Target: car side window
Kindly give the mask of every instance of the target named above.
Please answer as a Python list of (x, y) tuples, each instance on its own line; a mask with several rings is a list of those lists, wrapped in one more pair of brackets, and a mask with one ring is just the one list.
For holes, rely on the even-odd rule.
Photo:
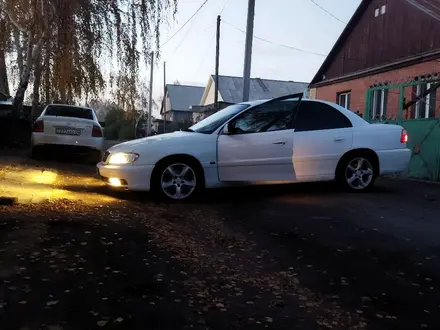
[(263, 132), (284, 130), (293, 128), (293, 124), (294, 110), (298, 101), (291, 101), (285, 100), (261, 105), (244, 112), (231, 122), (232, 134), (240, 134), (259, 133)]
[(298, 132), (304, 131), (325, 130), (352, 127), (350, 120), (341, 112), (329, 105), (324, 103), (311, 101), (305, 101), (300, 103), (300, 110), (295, 120), (295, 131)]

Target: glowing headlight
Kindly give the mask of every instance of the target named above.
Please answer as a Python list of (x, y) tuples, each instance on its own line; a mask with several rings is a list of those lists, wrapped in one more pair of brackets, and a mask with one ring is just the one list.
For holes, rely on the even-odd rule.
[(132, 153), (124, 153), (118, 152), (120, 153), (115, 153), (110, 155), (107, 161), (109, 165), (116, 165), (129, 164), (134, 162), (139, 156), (138, 154)]

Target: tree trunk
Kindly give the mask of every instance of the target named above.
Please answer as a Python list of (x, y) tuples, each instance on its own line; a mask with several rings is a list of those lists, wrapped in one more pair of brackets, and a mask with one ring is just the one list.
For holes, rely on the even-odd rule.
[(8, 81), (6, 63), (5, 58), (6, 46), (7, 40), (5, 40), (8, 35), (8, 33), (6, 27), (6, 23), (3, 17), (1, 17), (0, 20), (0, 34), (1, 32), (0, 41), (0, 92), (4, 94), (8, 97), (10, 96), (9, 86)]
[(40, 56), (35, 60), (34, 71), (34, 78), (33, 91), (33, 95), (32, 106), (31, 115), (33, 118), (39, 115), (40, 97), (40, 91), (42, 72), (43, 67), (42, 66), (41, 56)]
[(0, 48), (0, 92), (4, 94), (8, 97), (10, 96), (9, 86), (8, 81), (6, 64), (5, 59), (5, 52), (3, 48), (4, 47)]
[(20, 31), (16, 28), (14, 28), (13, 31), (15, 48), (17, 55), (17, 64), (19, 72), (19, 73), (20, 78), (23, 72), (23, 50), (20, 35)]
[(50, 103), (50, 54), (51, 56), (50, 42), (49, 37), (46, 41), (46, 46), (45, 57), (44, 62), (45, 62), (44, 66), (45, 74), (45, 103), (48, 104)]
[(20, 117), (22, 107), (25, 95), (29, 82), (32, 67), (35, 59), (40, 57), (42, 44), (43, 39), (41, 38), (34, 46), (32, 43), (32, 39), (30, 36), (27, 41), (26, 61), (23, 64), (23, 70), (20, 79), (19, 83), (14, 99), (12, 109), (16, 117)]

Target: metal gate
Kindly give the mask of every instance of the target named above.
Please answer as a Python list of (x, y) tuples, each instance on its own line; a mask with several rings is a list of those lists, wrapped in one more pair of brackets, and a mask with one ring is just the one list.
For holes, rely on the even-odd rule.
[(404, 175), (414, 178), (440, 182), (440, 85), (439, 80), (420, 80), (407, 83), (392, 85), (382, 85), (369, 89), (366, 94), (366, 106), (365, 119), (373, 123), (379, 123), (398, 124), (407, 129), (409, 137), (408, 146), (412, 151), (412, 155), (409, 167), (409, 171)]

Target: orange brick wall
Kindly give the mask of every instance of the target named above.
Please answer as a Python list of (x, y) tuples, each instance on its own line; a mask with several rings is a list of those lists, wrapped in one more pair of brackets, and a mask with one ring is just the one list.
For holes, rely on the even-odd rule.
[[(370, 87), (376, 83), (382, 83), (389, 82), (390, 85), (412, 81), (416, 76), (439, 73), (440, 69), (440, 62), (435, 60), (414, 65), (404, 68), (390, 71), (370, 76), (316, 88), (316, 98), (334, 102), (336, 102), (337, 95), (338, 93), (351, 90), (350, 110), (354, 111), (358, 111), (365, 115), (366, 92)], [(388, 95), (388, 105), (387, 114), (396, 113), (398, 108), (399, 100), (398, 89), (392, 89)], [(411, 87), (407, 87), (404, 92), (406, 100), (410, 100), (412, 91)], [(437, 91), (437, 108), (440, 108), (440, 88)]]

